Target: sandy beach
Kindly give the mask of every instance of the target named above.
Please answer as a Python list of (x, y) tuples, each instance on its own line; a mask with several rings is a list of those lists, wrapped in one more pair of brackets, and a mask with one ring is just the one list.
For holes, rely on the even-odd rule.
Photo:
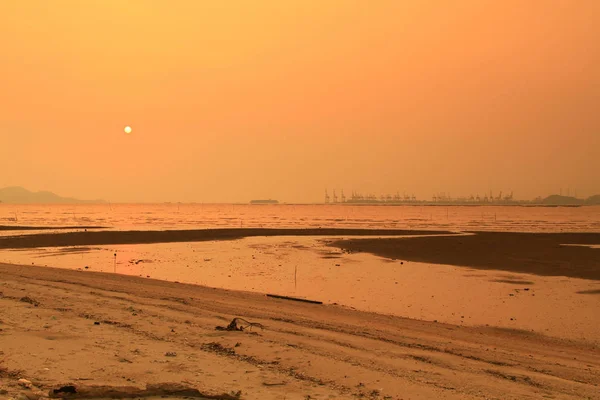
[[(111, 274), (26, 266), (0, 265), (1, 287), (1, 383), (6, 396), (44, 392), (68, 384), (84, 387), (98, 385), (145, 388), (148, 383), (177, 382), (218, 399), (240, 393), (243, 399), (320, 399), (332, 398), (415, 399), (445, 398), (450, 399), (597, 398), (600, 379), (600, 349), (591, 345), (514, 330), (489, 327), (473, 328), (366, 313), (330, 305), (316, 305), (269, 298), (260, 294), (231, 291)], [(215, 326), (226, 326), (236, 316), (259, 325), (242, 332), (215, 331)], [(21, 378), (30, 381), (34, 389), (22, 389), (17, 382)]]
[[(240, 254), (235, 266), (269, 255), (281, 262), (294, 262), (288, 251), (298, 249), (302, 261), (322, 270), (331, 262), (332, 277), (343, 277), (334, 265), (346, 265), (351, 278), (363, 270), (398, 265), (400, 259), (439, 262), (440, 266), (410, 262), (403, 270), (400, 292), (422, 307), (418, 314), (411, 311), (410, 304), (388, 310), (385, 302), (377, 304), (377, 293), (364, 292), (376, 313), (330, 301), (319, 305), (266, 297), (269, 287), (258, 287), (253, 294), (240, 286), (234, 291), (170, 281), (167, 268), (153, 267), (153, 279), (87, 270), (0, 264), (0, 385), (6, 398), (37, 398), (65, 385), (74, 385), (80, 398), (99, 398), (112, 391), (115, 396), (145, 397), (181, 393), (205, 398), (280, 399), (370, 398), (375, 399), (447, 399), (598, 398), (600, 359), (594, 309), (598, 296), (591, 288), (598, 273), (598, 249), (563, 244), (598, 244), (598, 234), (483, 234), (452, 236), (378, 238), (393, 232), (335, 231), (317, 247), (307, 246), (310, 235), (278, 237), (282, 230), (226, 230), (222, 232), (137, 232), (72, 232), (52, 235), (38, 234), (0, 239), (1, 247), (33, 248), (38, 246), (62, 246), (75, 237), (75, 244), (98, 245), (109, 243), (144, 243), (153, 247), (183, 245), (200, 237), (207, 240), (196, 244), (213, 253), (218, 271), (222, 254)], [(434, 285), (442, 276), (446, 287), (467, 288), (473, 297), (458, 297)], [(58, 252), (90, 259), (89, 248), (57, 247)], [(214, 328), (227, 326), (236, 316), (246, 331), (222, 331)], [(490, 265), (486, 254), (493, 241), (498, 262)], [(129, 275), (142, 271), (134, 262), (120, 266)], [(341, 280), (337, 290), (365, 287)], [(209, 287), (228, 279), (212, 275)], [(484, 293), (498, 291), (502, 299), (494, 300)], [(381, 291), (393, 276), (382, 275)], [(149, 245), (168, 236), (168, 243)], [(543, 279), (522, 272), (539, 272)], [(582, 294), (564, 292), (585, 288)], [(567, 269), (569, 258), (578, 262)], [(461, 267), (443, 266), (455, 262)], [(366, 238), (372, 232), (378, 239)]]

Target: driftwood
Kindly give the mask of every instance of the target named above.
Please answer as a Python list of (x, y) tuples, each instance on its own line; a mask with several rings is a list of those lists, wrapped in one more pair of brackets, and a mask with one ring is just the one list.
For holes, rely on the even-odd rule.
[(230, 322), (228, 326), (224, 327), (225, 326), (219, 326), (215, 327), (216, 330), (225, 331), (242, 331), (256, 327), (263, 329), (265, 328), (263, 324), (251, 322), (239, 317), (236, 317)]
[(279, 295), (271, 294), (267, 294), (267, 297), (270, 297), (280, 299), (296, 301), (309, 303), (314, 304), (323, 304), (323, 302), (319, 301), (312, 300), (299, 298), (292, 297)]

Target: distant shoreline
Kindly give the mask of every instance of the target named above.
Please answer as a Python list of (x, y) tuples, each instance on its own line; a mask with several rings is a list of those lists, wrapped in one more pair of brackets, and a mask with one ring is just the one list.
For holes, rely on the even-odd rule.
[[(315, 203), (310, 205), (320, 205), (329, 206), (333, 205), (350, 206), (417, 206), (440, 207), (566, 207), (573, 208), (591, 206), (599, 206), (592, 204), (567, 204), (563, 205), (559, 204), (535, 204), (529, 203), (507, 204), (497, 204), (491, 203), (487, 204), (483, 203), (436, 203), (432, 202), (414, 203), (388, 203), (382, 202), (366, 203), (353, 203), (348, 202), (344, 203), (332, 203), (328, 204), (320, 203)], [(292, 205), (291, 203), (286, 205)]]
[(204, 205), (208, 206), (213, 205), (242, 206), (260, 205), (269, 206), (375, 206), (395, 207), (397, 206), (408, 207), (424, 206), (431, 207), (533, 207), (553, 208), (560, 207), (572, 208), (587, 207), (600, 207), (600, 204), (550, 204), (523, 202), (517, 203), (453, 203), (431, 202), (426, 201), (420, 202), (395, 203), (393, 202), (366, 202), (310, 203), (291, 203), (286, 202), (270, 203), (225, 202), (221, 203), (205, 202), (67, 202), (63, 203), (59, 202), (43, 203), (32, 202), (24, 203), (17, 203), (0, 201), (0, 206), (94, 206), (104, 206), (109, 207), (123, 205), (168, 205), (172, 206), (179, 205)]
[(106, 229), (109, 227), (99, 226), (28, 226), (6, 225), (0, 225), (0, 231), (9, 231), (32, 230), (62, 230), (83, 229)]

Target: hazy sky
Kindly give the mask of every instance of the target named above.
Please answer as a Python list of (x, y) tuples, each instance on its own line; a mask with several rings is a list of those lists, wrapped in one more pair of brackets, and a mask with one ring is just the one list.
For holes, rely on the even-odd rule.
[[(430, 0), (336, 0), (207, 1), (191, 0), (1, 0), (0, 11), (0, 186), (16, 185), (83, 198), (103, 198), (113, 201), (245, 201), (269, 196), (284, 201), (322, 201), (325, 188), (380, 193), (408, 192), (422, 199), (443, 191), (461, 195), (514, 190), (516, 198), (529, 198), (569, 188), (580, 196), (600, 193), (600, 0)], [(128, 136), (122, 129), (130, 124), (134, 131)]]

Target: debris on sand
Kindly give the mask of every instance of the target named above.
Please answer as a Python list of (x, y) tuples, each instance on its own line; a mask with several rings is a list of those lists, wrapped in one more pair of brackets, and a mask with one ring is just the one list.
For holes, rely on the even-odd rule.
[(243, 331), (247, 329), (251, 329), (253, 327), (258, 327), (264, 329), (264, 325), (257, 323), (251, 322), (239, 317), (236, 317), (231, 321), (229, 325), (225, 327), (221, 326), (216, 326), (215, 329), (222, 331)]
[(32, 388), (32, 382), (26, 379), (21, 378), (21, 379), (18, 380), (18, 384), (23, 387), (26, 388)]
[(41, 304), (36, 300), (27, 296), (23, 297), (21, 297), (20, 300), (22, 302), (28, 303), (33, 305), (33, 306), (37, 307)]
[(209, 351), (220, 354), (229, 355), (234, 355), (236, 354), (234, 349), (232, 348), (228, 348), (217, 342), (208, 342), (210, 343), (206, 343), (201, 346), (203, 350)]
[(142, 263), (152, 263), (152, 260), (148, 259), (131, 259), (127, 262), (129, 262), (129, 264), (134, 264), (136, 265)]
[(279, 382), (263, 382), (263, 385), (268, 387), (275, 386), (282, 386), (287, 385), (287, 382), (283, 381)]

